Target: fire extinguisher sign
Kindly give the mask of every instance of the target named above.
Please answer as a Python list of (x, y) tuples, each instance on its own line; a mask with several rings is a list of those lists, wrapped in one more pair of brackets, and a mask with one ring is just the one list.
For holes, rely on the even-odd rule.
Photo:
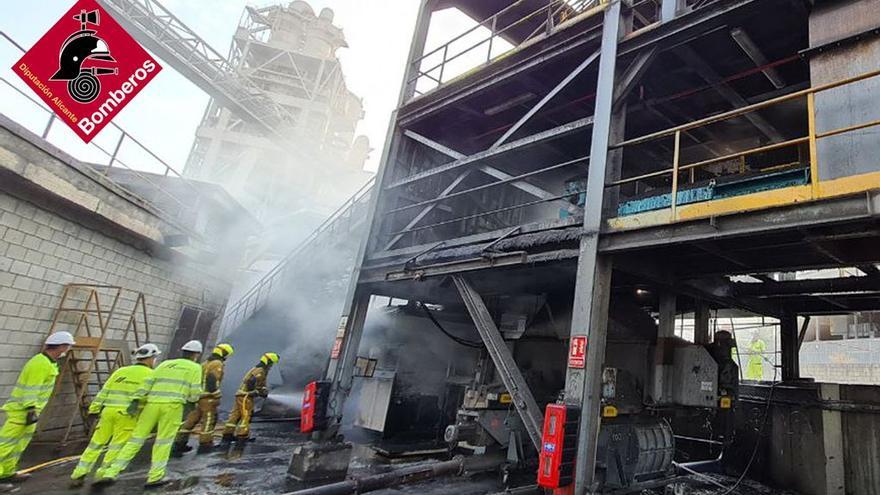
[(581, 369), (585, 368), (586, 360), (587, 338), (586, 336), (576, 336), (571, 338), (568, 362), (569, 368)]

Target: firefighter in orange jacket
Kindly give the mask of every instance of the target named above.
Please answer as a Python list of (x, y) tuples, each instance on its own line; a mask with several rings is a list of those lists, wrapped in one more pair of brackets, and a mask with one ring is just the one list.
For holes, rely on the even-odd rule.
[(229, 442), (235, 439), (241, 441), (247, 440), (250, 434), (249, 427), (254, 406), (254, 398), (258, 396), (265, 397), (269, 394), (266, 384), (268, 375), (273, 365), (278, 363), (279, 359), (278, 354), (269, 352), (263, 355), (259, 363), (246, 374), (236, 394), (234, 407), (225, 425), (223, 436), (223, 442)]
[(220, 404), (221, 394), (221, 383), (223, 378), (225, 362), (235, 351), (230, 344), (222, 343), (216, 346), (209, 357), (202, 365), (202, 381), (203, 393), (196, 406), (187, 416), (177, 435), (172, 452), (179, 455), (192, 449), (186, 444), (192, 431), (201, 421), (202, 427), (199, 437), (199, 451), (206, 451), (213, 447), (213, 435), (217, 420), (217, 411)]

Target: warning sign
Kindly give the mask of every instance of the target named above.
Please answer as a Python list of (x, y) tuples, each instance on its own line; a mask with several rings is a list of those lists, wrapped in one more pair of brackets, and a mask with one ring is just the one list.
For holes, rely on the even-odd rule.
[(340, 336), (340, 338), (336, 338), (333, 347), (331, 351), (331, 359), (338, 359), (341, 352), (342, 344), (343, 340)]
[(571, 339), (568, 363), (569, 368), (574, 368), (581, 369), (585, 368), (586, 358), (587, 340), (586, 336), (576, 336)]

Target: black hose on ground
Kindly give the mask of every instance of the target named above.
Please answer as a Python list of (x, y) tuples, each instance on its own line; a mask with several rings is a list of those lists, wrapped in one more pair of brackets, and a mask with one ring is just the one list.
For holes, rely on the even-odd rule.
[(358, 478), (289, 493), (285, 495), (349, 495), (365, 493), (390, 487), (419, 482), (447, 476), (460, 476), (466, 473), (474, 473), (494, 470), (501, 466), (506, 460), (500, 456), (476, 456), (470, 457), (456, 456), (453, 460), (407, 467), (385, 473)]

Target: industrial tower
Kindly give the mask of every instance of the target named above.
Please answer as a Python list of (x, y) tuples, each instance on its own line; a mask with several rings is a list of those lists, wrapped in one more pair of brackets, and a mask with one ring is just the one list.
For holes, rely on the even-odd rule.
[(364, 183), (370, 175), (362, 170), (370, 148), (366, 136), (355, 136), (355, 129), (363, 114), (362, 101), (347, 88), (336, 51), (346, 45), (342, 30), (333, 24), (334, 12), (326, 7), (317, 15), (307, 2), (298, 0), (285, 5), (273, 5), (260, 8), (246, 6), (233, 38), (227, 60), (235, 76), (246, 79), (268, 96), (284, 115), (283, 126), (270, 135), (265, 129), (246, 121), (221, 101), (211, 98), (198, 129), (185, 170), (188, 176), (221, 184), (267, 226), (306, 224), (326, 216)]

